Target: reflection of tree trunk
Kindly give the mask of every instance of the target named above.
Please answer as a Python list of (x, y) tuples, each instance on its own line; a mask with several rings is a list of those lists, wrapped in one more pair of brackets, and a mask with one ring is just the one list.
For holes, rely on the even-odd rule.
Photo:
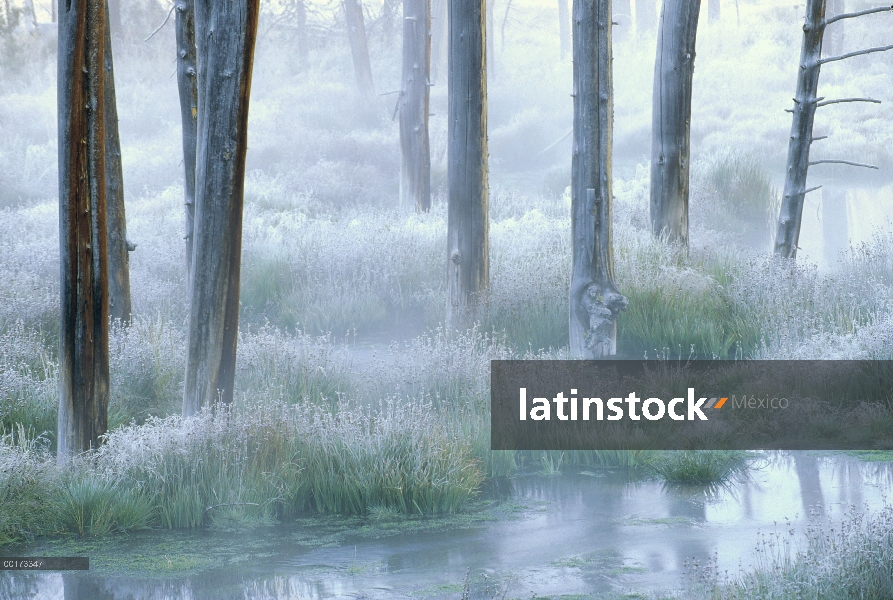
[(795, 468), (798, 479), (803, 510), (808, 514), (814, 511), (820, 516), (824, 516), (825, 512), (817, 457), (799, 451), (794, 453)]
[(570, 29), (570, 18), (568, 4), (568, 0), (558, 0), (559, 35), (560, 39), (560, 53), (562, 59), (567, 55), (571, 48)]
[(822, 190), (822, 225), (824, 248), (824, 257), (826, 265), (832, 265), (839, 257), (840, 253), (849, 247), (846, 195), (846, 191), (838, 188), (827, 187)]

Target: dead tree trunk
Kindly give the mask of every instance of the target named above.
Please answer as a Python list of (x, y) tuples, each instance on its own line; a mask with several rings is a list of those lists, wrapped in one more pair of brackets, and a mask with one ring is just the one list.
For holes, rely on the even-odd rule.
[(850, 18), (891, 11), (889, 6), (836, 15), (825, 19), (825, 0), (807, 0), (805, 22), (803, 26), (804, 36), (802, 43), (796, 95), (794, 99), (793, 115), (786, 169), (786, 176), (778, 223), (774, 250), (777, 256), (785, 258), (796, 258), (805, 194), (819, 188), (806, 189), (808, 167), (816, 164), (833, 163), (876, 169), (871, 165), (842, 160), (819, 160), (810, 162), (809, 153), (812, 142), (823, 138), (813, 138), (814, 117), (817, 108), (835, 103), (863, 102), (881, 103), (873, 98), (848, 98), (829, 100), (817, 97), (817, 88), (821, 65), (861, 55), (893, 49), (893, 45), (865, 49), (827, 58), (821, 58), (823, 33), (828, 25)]
[(560, 39), (560, 58), (565, 58), (571, 49), (570, 18), (568, 4), (568, 0), (558, 0), (559, 37)]
[(250, 86), (258, 19), (259, 0), (195, 0), (199, 91), (196, 184), (196, 205), (190, 311), (188, 323), (187, 362), (183, 408), (183, 414), (188, 416), (217, 401), (232, 403), (238, 327), (242, 216)]
[(708, 6), (708, 24), (712, 24), (719, 23), (721, 19), (721, 7), (720, 0), (707, 0)]
[(371, 104), (374, 100), (374, 90), (370, 59), (364, 21), (363, 9), (361, 0), (343, 0), (344, 9), (349, 40), (358, 88), (365, 101)]
[(108, 239), (108, 287), (110, 319), (126, 325), (131, 322), (131, 297), (129, 273), (129, 252), (135, 247), (130, 245), (127, 239), (122, 165), (118, 124), (110, 27), (105, 28), (104, 64), (105, 68), (104, 83), (106, 152), (105, 167)]
[(473, 323), (489, 279), (488, 214), (487, 90), (485, 32), (486, 0), (452, 0), (449, 4), (449, 80), (448, 164), (448, 237), (447, 290), (447, 326), (453, 328), (465, 327)]
[(197, 118), (198, 104), (196, 42), (195, 33), (195, 7), (194, 0), (177, 0), (175, 7), (176, 13), (177, 76), (181, 115), (184, 164), (185, 228), (187, 275), (187, 282), (192, 272), (195, 205)]
[(401, 203), (406, 204), (412, 203), (419, 212), (429, 212), (431, 205), (430, 174), (431, 167), (428, 129), (429, 111), (429, 76), (431, 41), (429, 33), (430, 29), (429, 0), (404, 0), (403, 9), (404, 13), (402, 71), (403, 83), (399, 106), (400, 115), (401, 165)]
[(58, 418), (58, 460), (64, 463), (72, 456), (99, 445), (101, 436), (106, 432), (109, 391), (109, 320), (105, 161), (106, 157), (104, 58), (106, 19), (105, 0), (73, 0), (59, 9), (58, 94), (61, 277), (60, 282), (61, 317), (60, 346), (60, 392)]
[(656, 0), (635, 0), (635, 9), (636, 29), (637, 35), (639, 35), (653, 31), (655, 29), (657, 21)]
[(688, 219), (692, 83), (695, 55), (695, 41), (701, 0), (665, 0), (662, 7), (654, 75), (650, 207), (650, 214), (653, 234), (688, 246)]
[(573, 0), (573, 58), (574, 106), (572, 173), (572, 271), (569, 301), (569, 351), (574, 358), (598, 358), (616, 354), (616, 318), (628, 301), (617, 291), (614, 282), (612, 240), (612, 132), (613, 112), (611, 18), (611, 0)]

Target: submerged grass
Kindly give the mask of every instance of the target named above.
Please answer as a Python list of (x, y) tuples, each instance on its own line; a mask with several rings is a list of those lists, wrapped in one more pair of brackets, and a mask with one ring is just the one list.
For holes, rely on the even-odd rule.
[(728, 482), (734, 477), (746, 472), (751, 454), (745, 451), (735, 451), (682, 450), (663, 452), (650, 464), (650, 468), (654, 470), (662, 479), (669, 483), (684, 484), (723, 484)]

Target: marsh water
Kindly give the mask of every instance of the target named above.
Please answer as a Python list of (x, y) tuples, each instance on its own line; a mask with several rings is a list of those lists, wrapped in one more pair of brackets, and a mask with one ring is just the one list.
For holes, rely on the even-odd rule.
[[(117, 540), (112, 549), (93, 544), (90, 572), (0, 574), (0, 593), (12, 598), (54, 598), (70, 600), (177, 598), (239, 599), (418, 598), (460, 598), (466, 577), (478, 598), (489, 588), (508, 589), (507, 597), (536, 597), (679, 589), (690, 571), (686, 565), (711, 563), (733, 574), (754, 564), (757, 546), (771, 542), (802, 544), (809, 524), (829, 527), (849, 510), (874, 512), (882, 507), (893, 486), (893, 463), (863, 462), (851, 456), (802, 453), (763, 454), (746, 478), (721, 487), (673, 487), (623, 471), (586, 469), (553, 476), (537, 473), (496, 481), (487, 488), (481, 511), (467, 519), (416, 521), (408, 527), (385, 518), (357, 520), (339, 529), (337, 519), (303, 522), (296, 525), (174, 534), (150, 533)], [(160, 571), (135, 576), (147, 565), (177, 567), (177, 563), (192, 560), (204, 550), (214, 565), (184, 576)], [(132, 572), (117, 566), (123, 559)], [(215, 562), (215, 552), (226, 556)]]

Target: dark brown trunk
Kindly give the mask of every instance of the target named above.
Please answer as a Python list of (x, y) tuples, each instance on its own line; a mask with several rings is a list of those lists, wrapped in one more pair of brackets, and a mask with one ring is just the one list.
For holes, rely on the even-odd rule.
[(358, 88), (365, 101), (371, 105), (375, 97), (367, 39), (364, 23), (363, 9), (361, 0), (343, 0), (347, 29)]
[(688, 220), (690, 149), (690, 127), (693, 73), (695, 56), (695, 46), (700, 0), (665, 0), (662, 7), (654, 74), (650, 209), (652, 231), (655, 236), (665, 236), (671, 241), (688, 245)]
[(108, 333), (109, 320), (105, 161), (106, 157), (104, 61), (106, 8), (104, 0), (73, 0), (60, 10), (58, 61), (58, 115), (59, 135), (61, 306), (58, 433), (58, 460), (63, 463), (75, 455), (99, 445), (101, 436), (106, 432), (109, 391), (109, 356)]
[(449, 4), (449, 73), (448, 158), (448, 204), (447, 325), (451, 328), (469, 327), (478, 315), (479, 302), (488, 285), (489, 272), (488, 221), (487, 83), (486, 64), (486, 0), (452, 0)]
[(430, 211), (431, 201), (430, 178), (430, 155), (428, 130), (429, 100), (430, 31), (429, 0), (404, 0), (403, 12), (404, 16), (402, 69), (403, 87), (400, 97), (400, 135), (402, 156), (401, 169), (401, 203), (414, 205), (419, 212)]
[(796, 95), (794, 101), (793, 116), (787, 160), (786, 176), (775, 241), (775, 254), (785, 258), (795, 258), (799, 236), (809, 160), (809, 153), (813, 132), (814, 117), (817, 106), (816, 96), (820, 70), (820, 59), (824, 26), (825, 0), (807, 0), (806, 21), (803, 27), (804, 34), (801, 50)]
[(190, 280), (190, 311), (188, 323), (187, 360), (183, 414), (188, 416), (217, 401), (232, 403), (238, 327), (241, 242), (247, 132), (251, 78), (258, 19), (259, 0), (195, 0), (195, 10), (199, 91), (196, 184), (196, 208), (194, 228), (193, 271)]
[(110, 319), (125, 325), (131, 323), (131, 296), (129, 272), (129, 252), (132, 247), (127, 240), (123, 176), (117, 113), (112, 49), (110, 28), (107, 26), (105, 34), (104, 60), (105, 64), (104, 87), (106, 145), (105, 150), (106, 196), (108, 236), (108, 286)]
[(177, 0), (175, 6), (176, 14), (177, 76), (181, 115), (182, 138), (184, 161), (185, 228), (187, 281), (191, 275), (193, 255), (193, 238), (195, 211), (195, 185), (198, 98), (195, 26), (195, 9), (194, 0)]
[(612, 240), (612, 132), (613, 110), (611, 25), (612, 21), (611, 0), (573, 0), (573, 53), (574, 111), (572, 171), (572, 271), (569, 301), (569, 350), (573, 358), (598, 358), (616, 354), (616, 320), (619, 312), (625, 308), (627, 301), (617, 290), (614, 282)]

